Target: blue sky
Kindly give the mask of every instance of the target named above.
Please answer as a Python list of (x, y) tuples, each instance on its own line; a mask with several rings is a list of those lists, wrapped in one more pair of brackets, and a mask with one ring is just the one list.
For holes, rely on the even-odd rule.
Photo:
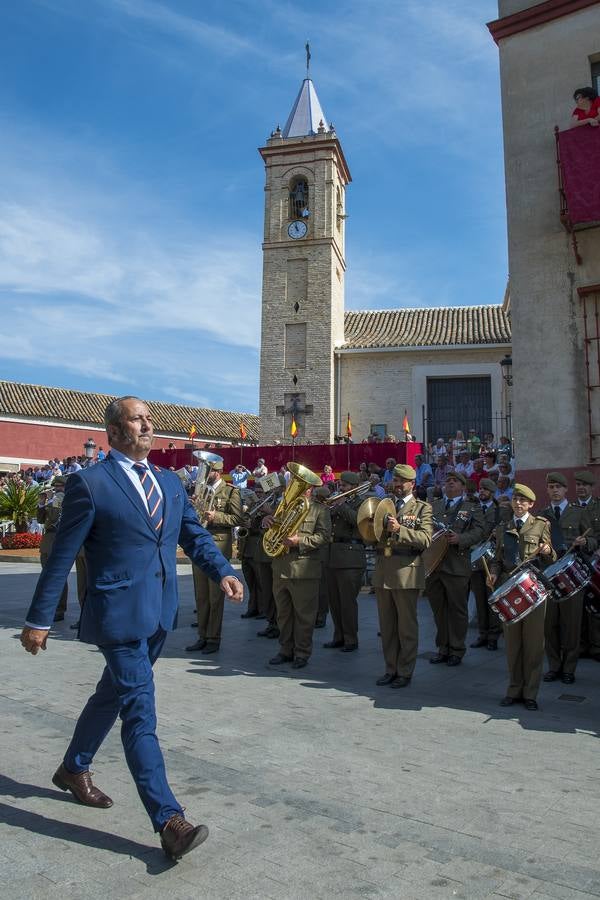
[(277, 123), (283, 126), (304, 75), (304, 42), (311, 41), (311, 74), (327, 118), (334, 123), (354, 179), (348, 190), (346, 307), (358, 309), (502, 302), (507, 276), (503, 164), (497, 50), (484, 24), (497, 16), (496, 0), (226, 0), (11, 0), (0, 8), (0, 129), (0, 294), (6, 338), (0, 343), (0, 378), (251, 412), (257, 412), (264, 167), (257, 151)]

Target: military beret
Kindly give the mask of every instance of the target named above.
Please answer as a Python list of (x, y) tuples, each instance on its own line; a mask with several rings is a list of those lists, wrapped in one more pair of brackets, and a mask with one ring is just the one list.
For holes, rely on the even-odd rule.
[(50, 485), (53, 489), (59, 487), (64, 487), (68, 478), (68, 475), (63, 474), (54, 476), (51, 480)]
[(524, 497), (528, 500), (532, 502), (536, 502), (536, 495), (531, 488), (523, 484), (515, 483), (513, 489), (513, 495), (520, 495)]
[(482, 478), (479, 483), (479, 487), (492, 493), (495, 493), (497, 486), (493, 480), (489, 478)]
[(312, 492), (312, 496), (317, 498), (326, 499), (330, 496), (330, 492), (327, 486), (324, 485), (314, 488)]
[(558, 472), (551, 472), (546, 475), (546, 484), (554, 483), (562, 485), (562, 486), (567, 488), (568, 484), (566, 477), (562, 473)]
[(461, 482), (466, 487), (467, 478), (462, 472), (452, 471), (447, 474), (445, 479), (446, 481), (451, 478), (453, 478)]
[(340, 476), (340, 480), (352, 485), (356, 486), (360, 483), (360, 479), (358, 473), (350, 471), (343, 471)]
[(406, 480), (416, 480), (416, 471), (412, 466), (404, 464), (397, 464), (394, 468), (392, 473), (394, 477)]
[(593, 473), (586, 470), (582, 470), (575, 472), (574, 476), (575, 480), (589, 485), (595, 485), (595, 479)]
[(210, 464), (211, 469), (215, 470), (216, 471), (223, 471), (223, 462), (222, 460), (219, 462), (215, 462)]

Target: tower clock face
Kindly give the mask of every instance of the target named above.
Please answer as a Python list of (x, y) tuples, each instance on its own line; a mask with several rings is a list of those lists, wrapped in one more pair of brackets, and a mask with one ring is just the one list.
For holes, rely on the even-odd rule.
[(305, 237), (307, 233), (307, 225), (305, 221), (299, 220), (295, 220), (290, 223), (287, 230), (290, 238), (295, 239), (300, 239)]

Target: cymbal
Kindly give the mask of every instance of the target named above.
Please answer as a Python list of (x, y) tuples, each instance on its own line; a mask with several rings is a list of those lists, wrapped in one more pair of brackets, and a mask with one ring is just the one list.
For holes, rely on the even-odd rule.
[(373, 527), (373, 523), (375, 512), (381, 501), (377, 496), (371, 496), (364, 500), (357, 512), (357, 526), (363, 540), (369, 543), (375, 543), (377, 540)]
[(380, 502), (376, 510), (373, 523), (373, 528), (377, 541), (381, 540), (385, 530), (385, 518), (390, 515), (395, 516), (396, 509), (394, 501), (390, 498), (383, 498)]

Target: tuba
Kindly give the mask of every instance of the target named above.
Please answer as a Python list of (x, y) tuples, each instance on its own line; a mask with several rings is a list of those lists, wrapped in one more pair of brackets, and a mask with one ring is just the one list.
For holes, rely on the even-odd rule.
[(193, 452), (193, 456), (198, 460), (198, 472), (191, 501), (196, 511), (201, 524), (205, 525), (206, 514), (212, 510), (214, 502), (214, 492), (211, 486), (207, 482), (208, 477), (216, 464), (223, 464), (223, 457), (207, 451), (198, 450)]
[(263, 549), (268, 556), (275, 558), (283, 555), (288, 552), (288, 547), (283, 543), (284, 539), (297, 532), (309, 512), (309, 500), (303, 495), (308, 488), (320, 486), (322, 482), (319, 476), (306, 467), (296, 462), (288, 462), (287, 467), (292, 476), (290, 482), (286, 488), (274, 515), (275, 521), (266, 531), (263, 537)]

